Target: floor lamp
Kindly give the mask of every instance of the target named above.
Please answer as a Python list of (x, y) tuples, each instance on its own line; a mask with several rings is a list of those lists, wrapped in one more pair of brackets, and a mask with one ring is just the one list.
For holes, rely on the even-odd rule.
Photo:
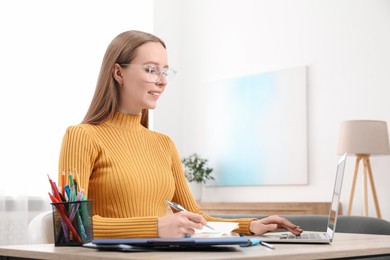
[(352, 120), (348, 121), (341, 122), (337, 153), (342, 154), (346, 153), (355, 155), (356, 157), (355, 167), (349, 201), (347, 209), (347, 215), (351, 215), (352, 206), (356, 183), (360, 162), (363, 162), (363, 173), (362, 177), (363, 193), (363, 212), (364, 216), (368, 216), (367, 180), (367, 176), (369, 178), (377, 215), (378, 218), (382, 219), (374, 182), (370, 160), (370, 156), (377, 155), (383, 155), (390, 154), (388, 133), (387, 129), (387, 125), (385, 121), (365, 120)]

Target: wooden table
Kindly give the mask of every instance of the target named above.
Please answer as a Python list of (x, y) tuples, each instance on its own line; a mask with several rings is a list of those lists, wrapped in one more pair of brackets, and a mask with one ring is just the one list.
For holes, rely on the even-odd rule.
[(365, 256), (386, 255), (390, 258), (390, 236), (379, 235), (336, 233), (333, 244), (324, 244), (320, 245), (310, 244), (276, 244), (274, 250), (262, 246), (244, 247), (235, 246), (220, 248), (217, 250), (198, 251), (194, 250), (178, 251), (129, 252), (105, 252), (83, 247), (56, 247), (52, 244), (36, 245), (26, 245), (4, 246), (0, 246), (0, 259), (3, 260), (24, 258), (22, 259), (60, 259), (83, 260), (108, 259), (157, 259), (162, 260), (167, 259), (171, 260), (180, 259), (238, 259), (242, 260), (249, 259), (281, 259), (281, 257), (288, 257), (288, 259), (306, 259), (337, 258), (359, 256)]

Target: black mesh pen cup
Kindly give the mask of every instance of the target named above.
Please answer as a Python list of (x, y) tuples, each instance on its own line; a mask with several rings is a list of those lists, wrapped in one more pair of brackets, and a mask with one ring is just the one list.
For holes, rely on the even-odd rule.
[(92, 200), (84, 200), (82, 201), (62, 202), (52, 203), (53, 222), (54, 234), (55, 246), (79, 246), (92, 241), (93, 237), (92, 208)]

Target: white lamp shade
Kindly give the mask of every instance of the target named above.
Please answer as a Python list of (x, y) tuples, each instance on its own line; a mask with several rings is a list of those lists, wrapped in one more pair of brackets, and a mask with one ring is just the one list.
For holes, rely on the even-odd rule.
[(342, 154), (346, 153), (351, 154), (370, 154), (368, 155), (390, 154), (388, 133), (386, 121), (366, 120), (351, 120), (349, 121), (345, 121), (341, 123), (340, 130), (338, 146), (337, 150), (337, 154)]

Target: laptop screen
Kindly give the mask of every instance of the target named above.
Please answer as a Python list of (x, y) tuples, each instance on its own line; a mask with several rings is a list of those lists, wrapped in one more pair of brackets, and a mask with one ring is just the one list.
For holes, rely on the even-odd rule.
[(344, 172), (346, 161), (346, 154), (345, 154), (339, 159), (337, 167), (335, 183), (332, 197), (332, 201), (328, 220), (327, 231), (328, 236), (332, 239), (336, 228), (336, 224), (339, 206), (341, 190), (342, 186)]

